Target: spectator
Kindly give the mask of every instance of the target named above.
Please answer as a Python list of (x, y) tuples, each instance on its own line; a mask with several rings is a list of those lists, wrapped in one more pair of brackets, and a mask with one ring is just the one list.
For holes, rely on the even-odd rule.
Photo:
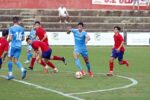
[(150, 5), (150, 0), (145, 0), (146, 4), (146, 9), (149, 9)]
[(59, 22), (61, 23), (62, 22), (68, 23), (69, 21), (69, 15), (66, 9), (62, 4), (58, 9), (60, 20)]
[(133, 0), (133, 9), (135, 9), (136, 4), (138, 7), (138, 11), (139, 9), (139, 4), (140, 6), (139, 1), (141, 0)]

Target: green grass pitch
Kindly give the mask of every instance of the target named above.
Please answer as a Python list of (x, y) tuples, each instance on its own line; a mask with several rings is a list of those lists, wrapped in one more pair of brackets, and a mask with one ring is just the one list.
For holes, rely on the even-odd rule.
[[(90, 78), (87, 74), (83, 79), (77, 79), (73, 76), (78, 69), (75, 66), (73, 56), (73, 46), (52, 46), (53, 51), (52, 55), (64, 56), (67, 60), (67, 67), (60, 61), (51, 61), (59, 68), (59, 72), (55, 74), (50, 74), (52, 70), (50, 68), (48, 74), (43, 73), (43, 67), (36, 63), (33, 71), (28, 70), (27, 76), (23, 81), (35, 84), (46, 88), (51, 89), (62, 92), (67, 94), (70, 93), (77, 93), (91, 91), (108, 89), (122, 86), (132, 83), (129, 80), (113, 76), (114, 77), (108, 77), (105, 75), (98, 73), (107, 73), (109, 68), (108, 66), (108, 62), (111, 52), (111, 47), (91, 47), (93, 46), (88, 47), (89, 53), (89, 58), (91, 65), (92, 70), (94, 74), (94, 78)], [(77, 94), (72, 96), (88, 100), (149, 100), (150, 96), (150, 59), (150, 47), (126, 47), (126, 51), (123, 59), (128, 59), (130, 65), (128, 69), (126, 66), (119, 66), (116, 59), (115, 63), (114, 74), (119, 75), (130, 77), (138, 81), (137, 85), (124, 89), (117, 90), (104, 92), (100, 92), (85, 94)], [(72, 98), (66, 97), (56, 93), (44, 90), (27, 85), (14, 81), (9, 81), (1, 77), (0, 78), (0, 100), (75, 100)], [(22, 52), (20, 59), (23, 65), (26, 69), (30, 64), (24, 64), (26, 57), (26, 50), (24, 46)], [(20, 72), (14, 64), (13, 67), (13, 72), (16, 80), (21, 80)], [(0, 75), (7, 75), (7, 64), (5, 61), (0, 72)], [(84, 63), (82, 58), (80, 56), (81, 64), (86, 71), (86, 67)]]

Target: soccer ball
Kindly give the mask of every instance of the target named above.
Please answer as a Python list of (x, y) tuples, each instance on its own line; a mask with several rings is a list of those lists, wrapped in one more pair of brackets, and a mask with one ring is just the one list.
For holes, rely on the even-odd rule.
[(75, 73), (75, 77), (78, 79), (81, 79), (83, 75), (82, 74), (80, 71), (78, 71)]

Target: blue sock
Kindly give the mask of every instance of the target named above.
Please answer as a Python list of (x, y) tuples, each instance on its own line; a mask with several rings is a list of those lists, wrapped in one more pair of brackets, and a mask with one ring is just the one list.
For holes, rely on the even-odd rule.
[(16, 64), (19, 69), (20, 69), (23, 73), (24, 69), (22, 65), (18, 60), (16, 63)]
[(90, 63), (88, 62), (86, 62), (86, 65), (89, 72), (90, 70)]
[(13, 65), (12, 61), (8, 61), (8, 72), (12, 72), (12, 65)]
[(81, 72), (82, 68), (80, 62), (80, 60), (79, 59), (75, 59), (75, 63), (76, 65), (79, 69)]
[(27, 55), (27, 59), (29, 62), (32, 56), (32, 53), (28, 53)]

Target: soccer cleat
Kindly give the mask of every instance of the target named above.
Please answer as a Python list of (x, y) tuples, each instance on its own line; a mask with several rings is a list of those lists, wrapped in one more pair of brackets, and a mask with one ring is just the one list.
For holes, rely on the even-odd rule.
[(12, 75), (8, 75), (7, 77), (7, 81), (8, 80), (14, 79), (14, 76)]
[(83, 70), (81, 70), (82, 75), (85, 76), (86, 74), (87, 73)]
[(65, 65), (67, 65), (66, 59), (63, 57), (62, 59), (64, 60), (62, 60)]
[(28, 61), (27, 59), (24, 63), (26, 64), (30, 62)]
[(57, 67), (56, 69), (55, 67), (53, 70), (54, 73), (57, 73), (58, 71)]
[(28, 71), (24, 70), (22, 73), (22, 78), (23, 80), (26, 76), (26, 72)]
[(126, 62), (126, 67), (129, 67), (129, 63), (127, 59)]
[(32, 67), (28, 67), (28, 70), (33, 70), (33, 68)]
[(44, 73), (48, 73), (48, 68), (44, 68)]
[(113, 71), (109, 71), (111, 72), (107, 73), (107, 76), (113, 76)]
[(93, 77), (94, 76), (92, 72), (90, 70), (88, 73), (90, 77)]

